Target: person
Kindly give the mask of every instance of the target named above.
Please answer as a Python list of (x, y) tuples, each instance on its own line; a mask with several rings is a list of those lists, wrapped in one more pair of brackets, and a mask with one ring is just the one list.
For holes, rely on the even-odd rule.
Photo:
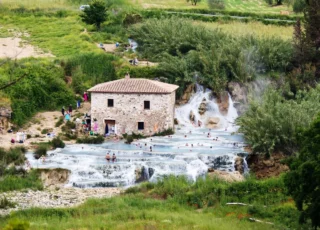
[(119, 42), (116, 42), (116, 48), (120, 47), (119, 46)]
[(11, 138), (11, 143), (14, 144), (15, 143), (15, 139), (13, 138)]
[(62, 107), (61, 112), (64, 117), (65, 115), (65, 109), (66, 108)]
[(108, 162), (110, 161), (110, 156), (108, 152), (106, 156), (107, 157), (105, 157)]
[(40, 158), (40, 159), (42, 162), (43, 164), (45, 161), (45, 156), (43, 154)]
[(84, 92), (83, 96), (84, 102), (88, 101), (88, 93), (86, 92)]
[(138, 61), (139, 62), (136, 56), (133, 61), (133, 65), (138, 65)]
[(100, 42), (99, 47), (100, 45), (100, 48), (104, 50), (105, 51), (106, 51), (104, 47), (103, 43)]
[(68, 111), (66, 115), (65, 114), (65, 119), (66, 121), (70, 121), (70, 115)]
[(81, 101), (79, 100), (77, 100), (77, 109), (79, 109), (81, 105)]
[(152, 152), (152, 146), (150, 146), (150, 152)]
[(116, 160), (115, 152), (114, 154), (113, 152), (112, 158), (112, 162), (115, 162)]
[(198, 120), (198, 127), (201, 127), (202, 124), (200, 120)]
[(69, 110), (68, 110), (71, 117), (72, 113), (72, 105), (70, 103), (69, 108)]

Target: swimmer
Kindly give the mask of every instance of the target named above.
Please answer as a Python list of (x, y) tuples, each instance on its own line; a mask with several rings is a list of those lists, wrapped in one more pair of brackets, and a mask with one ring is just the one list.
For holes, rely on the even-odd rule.
[(186, 146), (188, 146), (188, 143), (186, 143)]
[(191, 144), (191, 147), (193, 147), (193, 144)]
[(105, 158), (108, 162), (110, 161), (110, 157), (109, 152), (108, 152)]
[(186, 138), (187, 136), (188, 135), (183, 136)]
[(150, 152), (152, 152), (152, 146), (150, 146)]
[(116, 157), (114, 153), (113, 152), (112, 161), (113, 162), (117, 161), (116, 160)]

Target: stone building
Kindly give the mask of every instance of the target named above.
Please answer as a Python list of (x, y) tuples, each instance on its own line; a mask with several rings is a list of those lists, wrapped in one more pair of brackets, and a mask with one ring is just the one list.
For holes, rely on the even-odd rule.
[(132, 78), (128, 74), (126, 78), (100, 84), (97, 85), (88, 90), (91, 94), (91, 115), (92, 123), (91, 127), (98, 127), (97, 129), (100, 134), (113, 133), (120, 135), (126, 133), (131, 134), (132, 132), (136, 133), (140, 133), (144, 135), (151, 135), (157, 132), (172, 128), (174, 125), (174, 115), (175, 93), (179, 86), (153, 80)]

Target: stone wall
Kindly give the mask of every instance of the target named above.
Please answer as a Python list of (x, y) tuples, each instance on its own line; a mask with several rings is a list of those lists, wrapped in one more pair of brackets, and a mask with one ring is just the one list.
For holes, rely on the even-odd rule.
[[(115, 120), (116, 128), (116, 132), (119, 136), (124, 133), (140, 133), (146, 135), (151, 135), (156, 132), (165, 130), (174, 126), (174, 114), (175, 92), (168, 94), (126, 94), (104, 93), (91, 93), (91, 115), (92, 123), (96, 118), (98, 125), (98, 132), (103, 135), (105, 131), (105, 120)], [(146, 110), (144, 108), (144, 101), (150, 101), (150, 109)], [(114, 99), (114, 107), (108, 107), (108, 99)], [(144, 130), (138, 130), (138, 122), (144, 122)]]

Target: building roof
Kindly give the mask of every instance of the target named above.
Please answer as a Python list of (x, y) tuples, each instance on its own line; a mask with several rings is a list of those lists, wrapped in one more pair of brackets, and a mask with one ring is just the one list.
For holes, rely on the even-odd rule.
[(179, 88), (179, 86), (158, 81), (146, 79), (138, 78), (126, 78), (122, 79), (109, 82), (102, 83), (95, 86), (89, 89), (88, 91), (91, 92), (100, 93), (98, 92), (105, 93), (132, 93), (155, 94), (166, 94), (171, 93)]

